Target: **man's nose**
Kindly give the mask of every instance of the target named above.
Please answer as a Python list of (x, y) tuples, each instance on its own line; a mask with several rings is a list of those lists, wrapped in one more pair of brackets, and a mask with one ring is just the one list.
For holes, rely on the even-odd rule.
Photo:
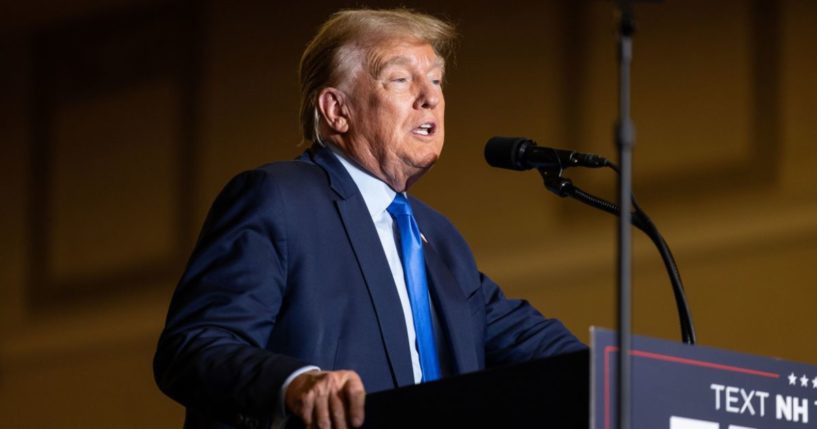
[(441, 89), (438, 85), (432, 82), (424, 82), (419, 89), (418, 95), (415, 101), (415, 108), (420, 109), (433, 109), (439, 104), (443, 96)]

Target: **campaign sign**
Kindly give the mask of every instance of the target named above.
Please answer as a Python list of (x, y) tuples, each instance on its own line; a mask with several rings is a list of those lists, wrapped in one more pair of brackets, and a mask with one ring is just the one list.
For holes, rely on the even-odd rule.
[[(695, 346), (634, 335), (631, 352), (632, 366), (632, 429), (796, 429), (817, 428), (817, 366), (733, 352), (702, 346)], [(617, 388), (616, 380), (619, 352), (616, 342), (616, 333), (608, 330), (592, 328), (591, 429), (615, 429), (617, 416), (616, 394)]]

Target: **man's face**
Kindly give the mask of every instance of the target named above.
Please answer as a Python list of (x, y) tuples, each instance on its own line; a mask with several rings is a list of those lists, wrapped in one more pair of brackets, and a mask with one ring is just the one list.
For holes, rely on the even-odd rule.
[(343, 141), (347, 153), (365, 168), (398, 191), (405, 190), (435, 163), (441, 152), (444, 140), (444, 115), (445, 103), (442, 88), (444, 63), (431, 46), (423, 42), (398, 41), (377, 46), (373, 51), (373, 70), (364, 65), (353, 72), (346, 83), (348, 98), (349, 129)]

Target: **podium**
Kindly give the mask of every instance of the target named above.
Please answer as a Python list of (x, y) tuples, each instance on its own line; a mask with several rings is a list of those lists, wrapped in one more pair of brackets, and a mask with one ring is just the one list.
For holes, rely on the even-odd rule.
[[(614, 429), (616, 420), (615, 369), (618, 356), (614, 331), (593, 328), (591, 352), (584, 351), (451, 377), (432, 382), (369, 394), (366, 400), (366, 418), (364, 428), (373, 429), (392, 428), (481, 427), (504, 428)], [(631, 356), (633, 367), (631, 386), (633, 390), (632, 429), (812, 429), (817, 423), (817, 366), (702, 346), (690, 346), (676, 342), (634, 335)], [(293, 418), (288, 427), (298, 427)]]
[(540, 428), (551, 427), (565, 429), (588, 428), (589, 366), (589, 352), (582, 351), (505, 367), (499, 367), (479, 372), (461, 375), (427, 383), (370, 394), (366, 400), (366, 420), (363, 427), (370, 429), (393, 428), (468, 427), (522, 428), (531, 427)]

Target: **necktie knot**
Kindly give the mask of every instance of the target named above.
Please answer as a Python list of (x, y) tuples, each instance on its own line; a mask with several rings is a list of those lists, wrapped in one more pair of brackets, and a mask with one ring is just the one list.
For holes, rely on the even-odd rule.
[(397, 193), (392, 203), (388, 206), (387, 211), (393, 216), (413, 216), (412, 210), (410, 205), (405, 195), (401, 193)]

